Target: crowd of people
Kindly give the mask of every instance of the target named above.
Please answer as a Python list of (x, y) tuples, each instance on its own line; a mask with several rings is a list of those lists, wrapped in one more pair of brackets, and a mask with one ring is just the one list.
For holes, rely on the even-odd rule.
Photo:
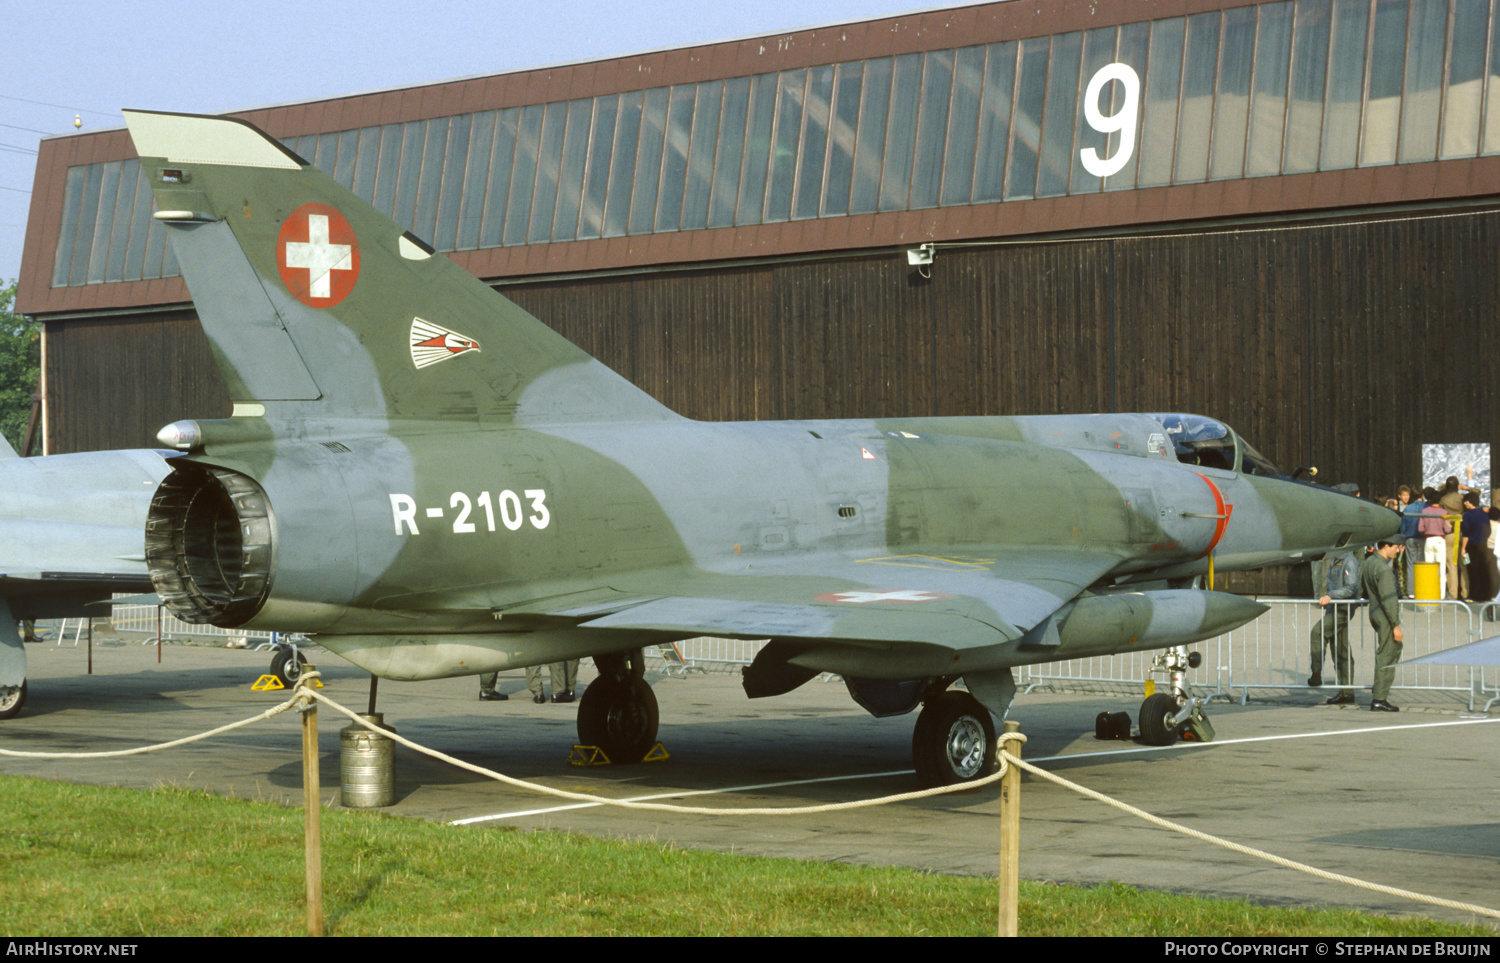
[(1396, 568), (1399, 590), (1403, 598), (1415, 598), (1415, 564), (1419, 561), (1438, 564), (1439, 597), (1487, 603), (1500, 593), (1500, 571), (1497, 567), (1494, 539), (1498, 527), (1491, 523), (1500, 520), (1500, 507), (1484, 506), (1479, 488), (1461, 484), (1456, 476), (1449, 476), (1442, 488), (1400, 486), (1397, 496), (1384, 499), (1385, 505), (1403, 515), (1404, 562)]

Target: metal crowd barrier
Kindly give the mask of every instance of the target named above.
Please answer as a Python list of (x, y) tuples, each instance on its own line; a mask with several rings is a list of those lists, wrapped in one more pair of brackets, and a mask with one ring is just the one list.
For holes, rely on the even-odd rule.
[[(244, 638), (249, 645), (257, 646), (271, 642), (273, 632), (238, 629), (226, 629), (204, 624), (190, 624), (169, 616), (161, 606), (147, 604), (114, 604), (106, 612), (102, 607), (93, 621), (96, 633), (101, 629), (101, 620), (108, 623), (108, 629), (116, 636), (146, 644), (154, 643), (159, 636), (165, 640), (201, 639), (212, 640)], [(37, 621), (37, 632), (55, 633), (56, 645), (75, 645), (88, 631), (89, 618), (61, 618)]]
[(162, 638), (199, 638), (212, 639), (245, 638), (251, 646), (271, 641), (271, 632), (237, 629), (225, 629), (210, 625), (186, 623), (166, 613), (161, 606), (146, 604), (118, 604), (111, 606), (110, 623), (117, 634), (146, 636), (143, 641), (155, 641), (159, 628)]
[[(1204, 657), (1201, 666), (1188, 675), (1196, 695), (1248, 701), (1251, 693), (1306, 688), (1310, 674), (1311, 632), (1324, 613), (1315, 599), (1262, 598), (1271, 609), (1256, 620), (1225, 635), (1189, 646)], [(1500, 602), (1481, 607), (1458, 601), (1402, 602), (1403, 661), (1500, 634), (1500, 624), (1486, 619), (1500, 616)], [(1397, 703), (1466, 705), (1486, 711), (1500, 700), (1500, 669), (1477, 666), (1420, 665), (1397, 668), (1392, 698)], [(1017, 684), (1023, 688), (1138, 688), (1151, 674), (1154, 652), (1141, 652), (1025, 667), (1017, 673)], [(1372, 685), (1376, 639), (1363, 603), (1333, 603), (1349, 608), (1349, 641), (1354, 664), (1353, 688), (1367, 689)], [(1321, 690), (1331, 694), (1339, 688), (1331, 651), (1324, 655)]]
[(762, 647), (766, 644), (765, 640), (749, 641), (707, 637), (701, 637), (647, 649), (646, 654), (649, 666), (659, 659), (665, 674), (681, 678), (691, 671), (710, 672), (734, 672), (751, 663)]
[[(1044, 689), (1059, 691), (1075, 690), (1116, 694), (1140, 693), (1144, 680), (1152, 678), (1151, 667), (1159, 649), (1019, 667), (1014, 673), (1018, 689), (1023, 692)], [(1226, 673), (1228, 669), (1216, 640), (1189, 647), (1203, 655), (1203, 663), (1189, 674), (1196, 695), (1209, 698), (1230, 699)], [(1158, 681), (1164, 681), (1165, 676), (1157, 676)]]
[[(1474, 666), (1475, 672), (1472, 691), (1471, 708), (1478, 699), (1483, 698), (1485, 702), (1480, 711), (1488, 713), (1493, 706), (1500, 702), (1500, 667), (1492, 666)], [(1482, 606), (1478, 617), (1479, 625), (1476, 641), (1500, 635), (1500, 601), (1492, 601)]]

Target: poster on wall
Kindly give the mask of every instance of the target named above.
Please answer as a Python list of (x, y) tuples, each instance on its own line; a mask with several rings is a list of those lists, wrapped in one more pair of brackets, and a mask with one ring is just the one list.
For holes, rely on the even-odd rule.
[(1481, 504), (1489, 505), (1491, 492), (1490, 445), (1481, 443), (1467, 444), (1423, 444), (1422, 449), (1422, 484), (1441, 490), (1448, 477), (1456, 477), (1463, 486), (1477, 488), (1481, 495)]

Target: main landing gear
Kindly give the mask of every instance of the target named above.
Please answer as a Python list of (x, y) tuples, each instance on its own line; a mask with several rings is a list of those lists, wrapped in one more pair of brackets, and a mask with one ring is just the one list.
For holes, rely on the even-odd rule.
[(285, 688), (293, 688), (301, 678), (307, 659), (300, 649), (300, 645), (308, 644), (309, 640), (306, 636), (298, 634), (272, 633), (271, 644), (274, 653), (270, 663), (269, 673), (277, 678)]
[(998, 768), (995, 720), (1004, 716), (1017, 692), (1013, 677), (1008, 668), (967, 674), (963, 677), (967, 692), (947, 689), (958, 678), (954, 676), (929, 679), (922, 695), (924, 706), (918, 717), (913, 734), (913, 761), (919, 781), (924, 787), (951, 785), (974, 781), (993, 774)]
[(996, 735), (992, 714), (969, 692), (942, 691), (928, 699), (916, 722), (913, 737), (913, 758), (918, 779), (924, 787), (948, 785), (971, 781), (996, 772)]
[(1180, 738), (1191, 741), (1211, 741), (1215, 733), (1202, 709), (1208, 700), (1192, 696), (1186, 682), (1186, 671), (1201, 664), (1201, 653), (1187, 651), (1186, 646), (1177, 646), (1155, 656), (1152, 672), (1165, 672), (1168, 678), (1166, 691), (1158, 691), (1146, 697), (1140, 708), (1139, 724), (1142, 741), (1151, 746), (1170, 746)]
[(658, 704), (652, 689), (644, 680), (644, 657), (641, 649), (594, 658), (600, 677), (585, 688), (579, 702), (577, 722), (579, 740), (582, 745), (600, 747), (613, 763), (638, 763), (655, 744), (659, 720)]
[(19, 686), (0, 686), (0, 720), (7, 720), (13, 718), (20, 712), (26, 700), (27, 690), (26, 682), (24, 678)]

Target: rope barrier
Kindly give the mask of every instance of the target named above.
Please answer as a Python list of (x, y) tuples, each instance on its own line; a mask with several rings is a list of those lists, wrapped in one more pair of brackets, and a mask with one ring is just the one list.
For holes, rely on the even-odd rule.
[[(1001, 758), (998, 771), (990, 775), (968, 782), (858, 801), (798, 807), (763, 807), (725, 808), (682, 806), (665, 803), (632, 802), (558, 789), (509, 776), (419, 745), (389, 730), (376, 726), (325, 695), (308, 690), (312, 697), (364, 727), (422, 754), (517, 788), (525, 789), (573, 801), (581, 801), (624, 809), (700, 815), (791, 815), (812, 814), (871, 807), (958, 792), (967, 792), (996, 782), (1006, 773), (1008, 754)], [(1024, 741), (1024, 735), (1006, 734), (1000, 741)]]
[(40, 752), (0, 749), (0, 755), (21, 758), (56, 759), (84, 759), (120, 757), (147, 753), (193, 743), (265, 720), (298, 707), (299, 696), (295, 695), (285, 702), (254, 716), (195, 735), (185, 737), (167, 742), (129, 749), (91, 752)]
[(1331, 872), (1211, 835), (1156, 816), (1078, 784), (1009, 755), (1002, 750), (1000, 754), (1022, 770), (1116, 808), (1165, 829), (1172, 830), (1211, 844), (1331, 881), (1344, 883), (1376, 892), (1457, 910), (1500, 919), (1500, 911), (1477, 905), (1449, 900), (1395, 887), (1386, 886)]

